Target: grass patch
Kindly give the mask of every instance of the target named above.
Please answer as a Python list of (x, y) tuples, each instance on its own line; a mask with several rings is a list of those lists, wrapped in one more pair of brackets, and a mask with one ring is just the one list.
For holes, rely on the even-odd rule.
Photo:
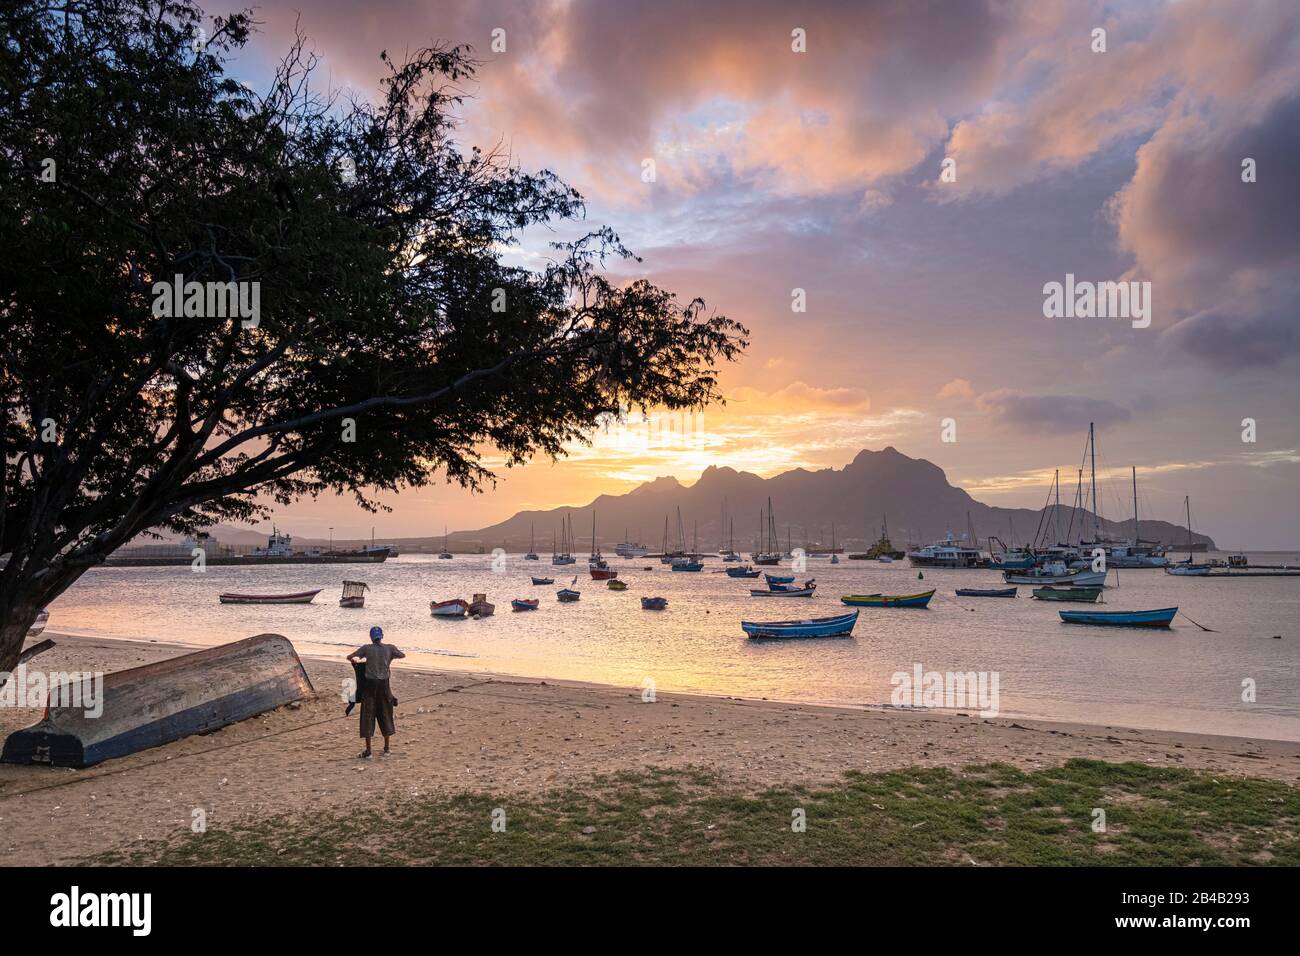
[[(963, 772), (918, 768), (882, 773), (850, 772), (836, 785), (823, 788), (791, 786), (744, 794), (701, 772), (657, 770), (597, 778), (584, 787), (509, 798), (474, 793), (413, 797), (396, 795), (350, 812), (313, 812), (257, 820), (141, 843), (85, 861), (110, 865), (639, 865), (1146, 865), (1169, 866), (1268, 864), (1300, 866), (1300, 789), (1270, 780), (1226, 778), (1179, 768), (1073, 760), (1059, 767), (1028, 772), (1000, 764), (967, 767)], [(1106, 832), (1093, 832), (1094, 807), (1106, 811)], [(505, 830), (493, 831), (493, 812), (505, 811)], [(793, 831), (796, 810), (804, 811), (806, 831)]]

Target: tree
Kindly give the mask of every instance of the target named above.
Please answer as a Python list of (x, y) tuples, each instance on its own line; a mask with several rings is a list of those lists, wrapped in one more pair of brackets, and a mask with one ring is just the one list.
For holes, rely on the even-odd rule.
[(500, 252), (528, 227), (583, 217), (583, 198), (551, 172), (524, 173), (495, 150), (463, 149), (455, 139), (457, 110), (477, 65), (466, 47), (433, 46), (398, 64), (381, 55), (385, 75), (375, 102), (318, 94), (312, 85), (315, 60), (298, 37), (263, 95), (253, 92), (228, 72), (255, 25), (247, 11), (206, 21), (190, 0), (68, 0), (60, 5), (24, 1), (0, 11), (0, 302), (4, 468), (0, 515), (0, 670), (12, 669), (34, 615), (86, 572), (135, 536), (152, 530), (191, 532), (219, 521), (260, 518), (268, 505), (326, 492), (346, 493), (373, 510), (378, 492), (425, 484), (439, 475), (476, 490), (495, 479), (481, 455), (495, 447), (510, 465), (559, 454), (619, 407), (695, 408), (718, 400), (716, 369), (746, 346), (746, 328), (642, 280), (617, 285), (601, 273), (607, 258), (631, 255), (608, 228), (554, 246), (554, 260), (538, 270), (510, 266)]

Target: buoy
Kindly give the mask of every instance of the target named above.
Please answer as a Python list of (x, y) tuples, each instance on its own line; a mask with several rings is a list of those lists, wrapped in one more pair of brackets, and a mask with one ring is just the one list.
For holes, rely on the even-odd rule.
[(923, 572), (918, 571), (918, 580), (920, 580), (924, 578)]

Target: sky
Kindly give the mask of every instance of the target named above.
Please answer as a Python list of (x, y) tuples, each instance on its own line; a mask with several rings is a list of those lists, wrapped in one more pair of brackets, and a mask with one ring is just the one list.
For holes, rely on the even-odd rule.
[[(1143, 517), (1181, 521), (1184, 494), (1192, 497), (1194, 526), (1227, 547), (1300, 547), (1300, 388), (1300, 5), (1290, 1), (1094, 2), (1087, 0), (896, 0), (793, 4), (777, 0), (624, 2), (266, 0), (257, 10), (260, 32), (232, 69), (256, 86), (299, 28), (321, 59), (321, 83), (367, 96), (375, 91), (381, 49), (396, 57), (438, 41), (469, 44), (483, 61), (460, 119), (464, 145), (503, 145), (523, 168), (552, 168), (587, 198), (586, 229), (609, 224), (642, 259), (615, 274), (647, 277), (686, 300), (695, 296), (752, 329), (749, 352), (721, 376), (726, 406), (610, 427), (561, 461), (502, 471), (496, 487), (478, 496), (440, 483), (385, 498), (393, 511), (369, 516), (347, 499), (321, 498), (276, 511), (277, 523), (299, 535), (398, 537), (481, 527), (522, 509), (579, 503), (668, 474), (689, 482), (711, 463), (769, 475), (793, 468), (843, 467), (859, 449), (890, 446), (933, 462), (976, 498), (995, 505), (1041, 507), (1055, 468), (1072, 489), (1090, 421), (1097, 423), (1099, 466), (1120, 487), (1136, 465)], [(1149, 292), (1149, 319), (1045, 316), (1046, 285), (1128, 281)], [(530, 232), (507, 255), (537, 263), (553, 234)], [(1118, 494), (1103, 514), (1120, 519), (1128, 499)]]

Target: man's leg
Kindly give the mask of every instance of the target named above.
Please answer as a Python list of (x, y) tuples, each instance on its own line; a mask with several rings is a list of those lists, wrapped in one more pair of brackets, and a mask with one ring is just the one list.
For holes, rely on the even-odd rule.
[(366, 757), (370, 756), (372, 751), (371, 745), (372, 737), (364, 737), (365, 748), (361, 756)]

